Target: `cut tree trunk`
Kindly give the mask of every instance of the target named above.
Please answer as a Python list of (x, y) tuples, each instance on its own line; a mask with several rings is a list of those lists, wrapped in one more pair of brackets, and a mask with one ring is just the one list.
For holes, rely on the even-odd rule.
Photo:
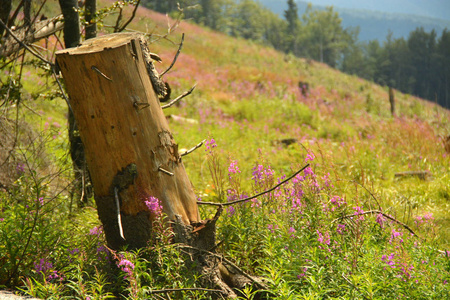
[(214, 252), (216, 236), (215, 224), (223, 208), (219, 207), (214, 219), (201, 221), (193, 188), (184, 168), (181, 158), (158, 99), (158, 96), (164, 96), (163, 85), (154, 67), (146, 42), (141, 34), (131, 33), (117, 33), (87, 40), (81, 46), (56, 52), (57, 61), (64, 77), (72, 108), (83, 144), (94, 190), (98, 213), (103, 226), (108, 245), (114, 249), (120, 249), (126, 245), (131, 249), (145, 247), (152, 237), (152, 224), (154, 216), (144, 202), (153, 196), (159, 199), (173, 229), (175, 240), (187, 255), (188, 259), (195, 262), (191, 266), (196, 268), (201, 275), (202, 284), (220, 289), (222, 296), (237, 297), (232, 288), (241, 289), (248, 284), (260, 289), (266, 288), (258, 279), (250, 277), (232, 263)]
[[(127, 244), (131, 249), (145, 246), (150, 239), (153, 217), (144, 202), (151, 197), (158, 198), (170, 220), (175, 220), (177, 215), (184, 224), (198, 223), (200, 219), (194, 191), (185, 171), (178, 149), (154, 91), (148, 71), (148, 49), (142, 35), (131, 33), (113, 34), (85, 41), (80, 47), (63, 50), (57, 53), (57, 60), (62, 72), (70, 98), (72, 109), (79, 127), (80, 136), (83, 142), (93, 185), (99, 216), (103, 225), (108, 244), (115, 250)], [(117, 191), (119, 204), (117, 208), (115, 191)]]

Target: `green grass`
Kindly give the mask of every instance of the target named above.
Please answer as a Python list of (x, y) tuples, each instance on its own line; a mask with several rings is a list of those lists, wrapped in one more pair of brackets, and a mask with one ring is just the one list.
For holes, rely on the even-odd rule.
[[(448, 215), (450, 200), (450, 154), (445, 152), (441, 138), (450, 134), (450, 112), (413, 96), (396, 93), (397, 104), (396, 117), (391, 116), (386, 88), (339, 72), (317, 62), (309, 62), (239, 39), (233, 38), (184, 22), (169, 39), (179, 42), (182, 31), (187, 35), (175, 68), (164, 77), (172, 86), (174, 95), (180, 94), (197, 82), (197, 89), (178, 107), (173, 107), (164, 112), (198, 120), (194, 125), (171, 120), (170, 125), (180, 148), (189, 149), (202, 140), (214, 138), (218, 146), (211, 154), (201, 147), (183, 160), (197, 195), (204, 200), (219, 201), (256, 193), (272, 186), (283, 176), (288, 176), (306, 164), (311, 163), (309, 175), (303, 174), (280, 189), (253, 202), (228, 208), (218, 221), (218, 240), (225, 241), (218, 250), (246, 271), (267, 278), (270, 289), (278, 299), (391, 299), (395, 297), (417, 299), (444, 299), (448, 297), (450, 259), (440, 251), (450, 248), (450, 222)], [(22, 72), (22, 86), (7, 105), (2, 106), (2, 115), (12, 120), (18, 119), (18, 144), (8, 162), (13, 179), (9, 186), (0, 190), (0, 284), (43, 298), (105, 299), (112, 296), (127, 299), (141, 299), (156, 289), (200, 286), (196, 275), (188, 272), (178, 248), (167, 243), (168, 232), (161, 233), (162, 243), (136, 253), (111, 253), (105, 248), (103, 236), (91, 230), (100, 225), (94, 204), (80, 209), (71, 192), (72, 170), (68, 153), (66, 105), (59, 97), (56, 84), (40, 69), (28, 64)], [(167, 23), (164, 16), (140, 9), (131, 29), (163, 31)], [(165, 61), (156, 67), (163, 71), (170, 63), (177, 49), (172, 43), (162, 40), (151, 45), (151, 51), (159, 54)], [(416, 178), (394, 179), (395, 172), (427, 170), (433, 174), (433, 180), (423, 181)], [(354, 214), (360, 211), (380, 211), (411, 228), (418, 236), (412, 236), (405, 226), (382, 217), (377, 213), (360, 216)], [(209, 297), (203, 292), (187, 292), (170, 295), (174, 298), (203, 299)], [(3, 83), (10, 76), (17, 79), (21, 69), (17, 66), (0, 76)], [(308, 82), (311, 90), (305, 98), (297, 86), (299, 81)], [(117, 264), (125, 259), (135, 265), (130, 274)], [(211, 218), (215, 212), (204, 206), (200, 208), (203, 218)], [(276, 141), (288, 138), (298, 142), (285, 147)], [(210, 169), (223, 173), (222, 180), (214, 181)], [(16, 136), (13, 125), (3, 140)], [(239, 171), (229, 168), (231, 161), (236, 161)], [(2, 127), (13, 124), (2, 119)], [(256, 172), (259, 165), (266, 174)]]

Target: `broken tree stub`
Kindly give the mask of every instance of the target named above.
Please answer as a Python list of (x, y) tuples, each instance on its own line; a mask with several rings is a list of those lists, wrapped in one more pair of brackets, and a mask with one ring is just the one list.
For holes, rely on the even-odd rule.
[[(180, 220), (185, 224), (198, 223), (200, 219), (195, 195), (191, 183), (186, 174), (181, 158), (158, 99), (155, 89), (159, 88), (154, 79), (159, 79), (151, 61), (146, 42), (141, 34), (131, 33), (122, 33), (109, 35), (87, 40), (78, 47), (57, 51), (57, 61), (63, 75), (70, 98), (70, 102), (85, 149), (87, 161), (92, 179), (99, 217), (103, 225), (108, 244), (115, 249), (127, 244), (131, 248), (143, 247), (150, 240), (153, 216), (144, 202), (151, 197), (158, 198), (170, 220)], [(115, 205), (118, 198), (120, 205)]]

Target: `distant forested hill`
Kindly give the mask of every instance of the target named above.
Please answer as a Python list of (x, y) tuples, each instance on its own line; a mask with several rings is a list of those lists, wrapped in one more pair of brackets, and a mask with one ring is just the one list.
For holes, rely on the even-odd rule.
[[(343, 27), (360, 27), (359, 40), (364, 41), (375, 40), (384, 41), (390, 30), (393, 38), (408, 37), (409, 33), (418, 27), (423, 27), (428, 32), (434, 28), (439, 36), (445, 28), (450, 28), (450, 20), (438, 19), (438, 18), (422, 16), (410, 14), (403, 14), (395, 13), (399, 8), (392, 7), (393, 13), (378, 11), (373, 11), (366, 9), (353, 9), (338, 7), (343, 2), (349, 3), (352, 2), (349, 0), (345, 1), (337, 1), (334, 10), (338, 12), (342, 20)], [(260, 0), (259, 2), (274, 12), (282, 16), (287, 7), (285, 1), (275, 0)], [(300, 16), (306, 10), (307, 2), (301, 1), (297, 1)], [(416, 5), (408, 11), (420, 11), (417, 5)], [(314, 5), (313, 7), (319, 9), (325, 9), (325, 6), (318, 6)], [(431, 15), (424, 10), (424, 14)], [(442, 16), (436, 13), (435, 16)], [(447, 5), (450, 6), (450, 0)], [(450, 8), (446, 12), (450, 12)], [(370, 9), (370, 6), (365, 7)], [(373, 7), (378, 9), (378, 6)]]

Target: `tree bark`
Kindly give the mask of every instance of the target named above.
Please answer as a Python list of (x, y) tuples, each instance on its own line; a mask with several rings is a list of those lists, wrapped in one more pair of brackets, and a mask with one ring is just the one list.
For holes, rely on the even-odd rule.
[[(80, 47), (57, 52), (57, 60), (65, 80), (75, 118), (79, 127), (80, 136), (85, 146), (85, 152), (93, 184), (99, 217), (103, 225), (108, 245), (116, 250), (127, 244), (131, 248), (144, 247), (150, 239), (153, 217), (144, 202), (151, 197), (158, 198), (170, 220), (180, 219), (186, 226), (200, 221), (195, 195), (178, 152), (178, 147), (173, 138), (157, 97), (153, 89), (145, 56), (148, 49), (142, 35), (126, 33), (124, 34), (113, 34), (85, 41)], [(115, 190), (119, 199), (119, 207), (116, 207)], [(117, 216), (117, 210), (120, 211), (121, 223)], [(120, 236), (122, 226), (124, 239)]]
[(64, 17), (64, 39), (65, 47), (69, 48), (78, 46), (80, 42), (80, 28), (79, 15), (77, 10), (78, 8), (78, 0), (59, 0), (61, 11)]
[(97, 27), (95, 18), (96, 10), (96, 1), (98, 0), (86, 0), (85, 3), (85, 10), (86, 14), (85, 19), (86, 19), (85, 32), (85, 38), (88, 39), (96, 37), (97, 33)]

